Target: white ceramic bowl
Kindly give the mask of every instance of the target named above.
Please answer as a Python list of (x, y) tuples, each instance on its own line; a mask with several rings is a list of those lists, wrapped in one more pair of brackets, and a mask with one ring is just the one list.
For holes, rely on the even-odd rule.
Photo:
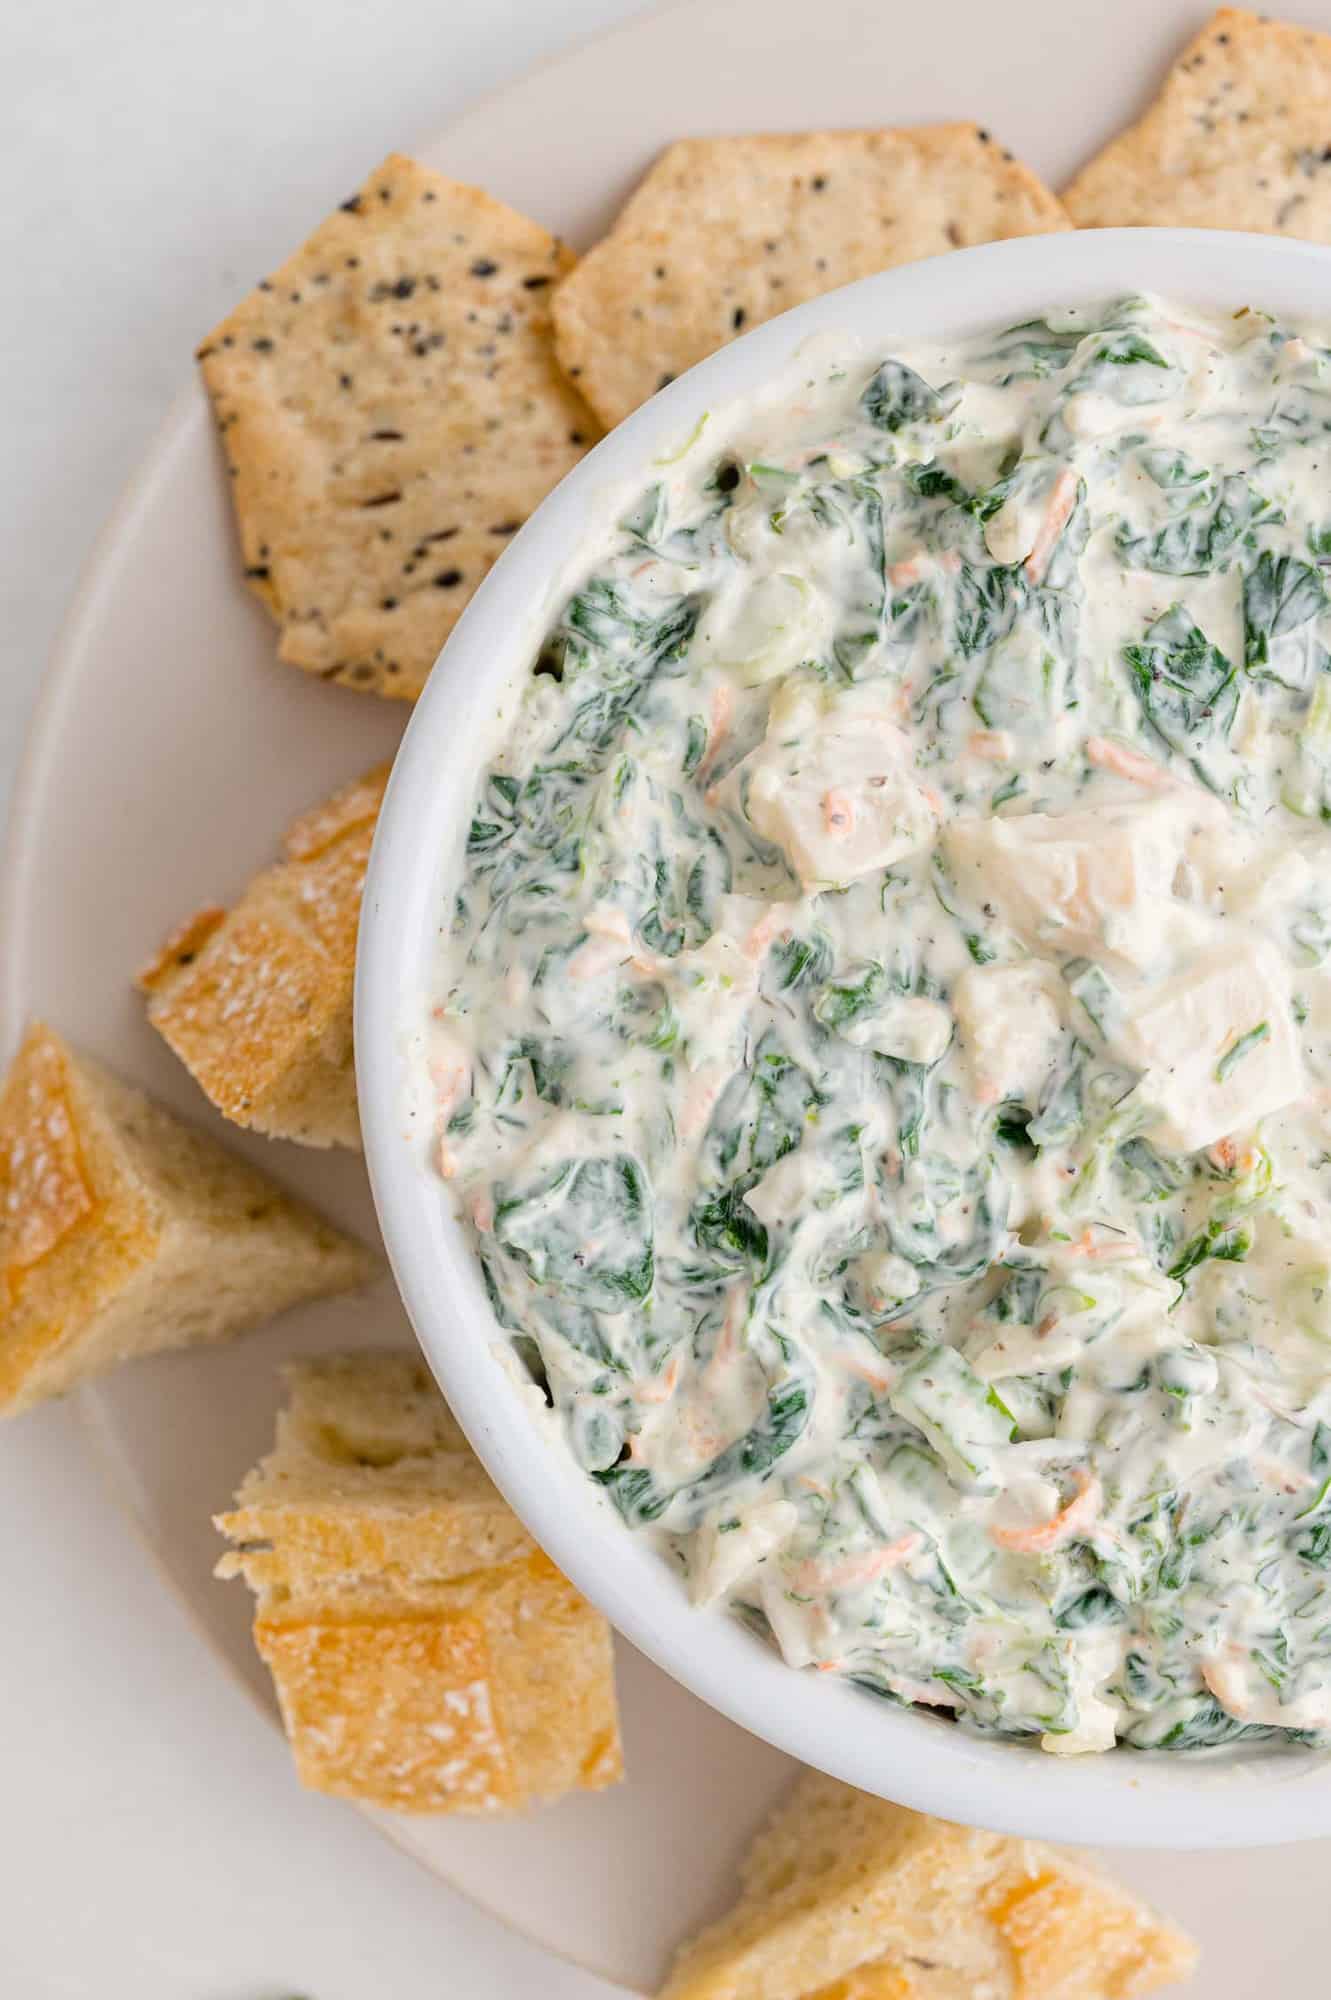
[(870, 360), (902, 344), (1020, 322), (1051, 308), (1147, 290), (1212, 309), (1255, 305), (1295, 319), (1331, 321), (1331, 250), (1285, 240), (1219, 232), (1122, 230), (1028, 237), (889, 271), (790, 311), (704, 361), (631, 416), (564, 481), (513, 541), (452, 634), (407, 730), (380, 819), (362, 913), (356, 1011), (357, 1073), (367, 1158), (389, 1255), (424, 1352), (467, 1435), (506, 1498), (554, 1560), (632, 1642), (704, 1700), (795, 1757), (862, 1788), (951, 1819), (1049, 1839), (1162, 1847), (1253, 1845), (1331, 1834), (1331, 1757), (1290, 1750), (1174, 1757), (1130, 1752), (1060, 1760), (1028, 1744), (982, 1740), (938, 1719), (884, 1705), (828, 1678), (795, 1672), (724, 1612), (692, 1609), (679, 1579), (644, 1538), (635, 1535), (537, 1419), (494, 1350), (505, 1341), (491, 1315), (475, 1259), (429, 1159), (433, 1130), (418, 1053), (442, 926), (447, 922), (477, 777), (491, 744), (501, 692), (526, 670), (560, 596), (632, 487), (649, 483), (651, 460), (678, 448), (702, 416), (780, 376), (810, 335), (832, 335)]

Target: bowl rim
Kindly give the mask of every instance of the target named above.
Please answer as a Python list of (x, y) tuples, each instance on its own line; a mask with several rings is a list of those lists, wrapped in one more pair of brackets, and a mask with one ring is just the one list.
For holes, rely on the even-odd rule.
[(795, 1672), (732, 1616), (691, 1606), (679, 1578), (647, 1538), (634, 1536), (558, 1442), (504, 1363), (508, 1343), (490, 1313), (473, 1254), (427, 1159), (431, 1128), (420, 1094), (429, 975), (476, 774), (499, 711), (595, 530), (607, 525), (611, 496), (647, 479), (652, 459), (690, 437), (702, 416), (778, 378), (810, 336), (829, 335), (874, 357), (905, 341), (929, 342), (1142, 290), (1206, 309), (1258, 306), (1306, 322), (1331, 315), (1331, 248), (1282, 238), (1214, 231), (1118, 229), (1025, 236), (891, 269), (799, 306), (734, 341), (667, 386), (595, 447), (516, 534), (452, 632), (406, 730), (383, 803), (365, 886), (355, 978), (356, 1070), (367, 1167), (389, 1258), (424, 1355), (477, 1454), (515, 1512), (562, 1570), (631, 1642), (702, 1700), (791, 1756), (867, 1791), (949, 1819), (1048, 1840), (1195, 1849), (1271, 1844), (1331, 1834), (1331, 1756), (1278, 1746), (1240, 1754), (1045, 1756), (1028, 1743), (980, 1737), (817, 1676)]

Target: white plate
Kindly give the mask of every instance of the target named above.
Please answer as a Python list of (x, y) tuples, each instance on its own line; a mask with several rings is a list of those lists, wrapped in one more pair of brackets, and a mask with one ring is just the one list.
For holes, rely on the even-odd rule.
[[(186, 1076), (146, 1028), (129, 977), (172, 924), (197, 904), (229, 896), (268, 857), (288, 816), (393, 746), (401, 713), (276, 665), (270, 623), (239, 583), (218, 460), (201, 391), (192, 383), (103, 537), (47, 678), (15, 804), (1, 918), (0, 1024), (11, 1047), (26, 1014), (38, 1013), (196, 1119), (211, 1118)], [(1135, 110), (1199, 9), (1134, 0), (1091, 11), (1050, 0), (1000, 10), (985, 0), (940, 0), (914, 11), (875, 0), (693, 0), (558, 61), (486, 103), (420, 154), (446, 171), (483, 184), (580, 242), (593, 235), (652, 152), (681, 132), (980, 118), (1056, 183), (1101, 137)], [(715, 1716), (625, 1647), (620, 1670), (631, 1781), (615, 1795), (574, 1801), (529, 1822), (497, 1824), (377, 1818), (391, 1836), (455, 1886), (536, 1940), (642, 1993), (654, 1986), (670, 1945), (727, 1896), (733, 1859), (791, 1769), (782, 1757)], [(271, 1439), (276, 1364), (290, 1353), (410, 1336), (386, 1286), (371, 1296), (312, 1309), (229, 1349), (141, 1364), (79, 1400), (149, 1546), (221, 1658), (276, 1713), (249, 1641), (247, 1593), (210, 1580), (218, 1545), (208, 1519)], [(1196, 1929), (1207, 1951), (1206, 2000), (1301, 2000), (1331, 1945), (1331, 1910), (1321, 1889), (1331, 1842), (1256, 1855), (1117, 1856), (1113, 1865)], [(354, 1228), (372, 1227), (361, 1162), (230, 1136), (247, 1152)]]

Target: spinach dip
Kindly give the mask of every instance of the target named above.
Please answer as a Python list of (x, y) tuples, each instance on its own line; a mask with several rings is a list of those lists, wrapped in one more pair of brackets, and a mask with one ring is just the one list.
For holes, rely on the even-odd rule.
[(1055, 1752), (1203, 1747), (1250, 1737), (1331, 1740), (1331, 625), (1331, 345), (1246, 308), (1218, 318), (1133, 297), (902, 355), (805, 359), (796, 390), (711, 416), (620, 513), (548, 632), (477, 795), (430, 1028), (440, 1167), (473, 1239), (496, 1316), (587, 1478), (678, 1567), (695, 1602), (727, 1604), (790, 1662)]

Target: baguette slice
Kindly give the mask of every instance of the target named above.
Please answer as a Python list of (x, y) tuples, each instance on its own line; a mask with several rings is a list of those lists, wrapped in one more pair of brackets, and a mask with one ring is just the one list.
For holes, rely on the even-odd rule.
[(203, 909), (175, 931), (138, 981), (148, 1000), (148, 1017), (223, 1116), (242, 1126), (312, 1146), (360, 1146), (353, 1058), (352, 1005), (357, 936), (364, 878), (389, 768), (382, 764), (297, 819), (286, 833), (283, 859), (254, 878), (232, 910)]
[(296, 1303), (346, 1290), (367, 1280), (378, 1266), (374, 1256), (254, 1170), (68, 1046), (49, 1027), (31, 1026), (0, 1095), (0, 1267), (4, 1286), (0, 1336), (0, 1411), (15, 1412), (133, 1357), (216, 1339), (269, 1318)]
[(420, 1361), (406, 1354), (365, 1352), (294, 1365), (286, 1371), (292, 1402), (279, 1418), (275, 1451), (243, 1482), (234, 1511), (218, 1518), (217, 1527), (238, 1546), (218, 1566), (219, 1576), (243, 1575), (257, 1596), (254, 1639), (273, 1676), (298, 1775), (313, 1788), (404, 1811), (478, 1814), (512, 1811), (580, 1789), (601, 1789), (623, 1776), (609, 1628), (539, 1550), (484, 1475)]
[(745, 1858), (740, 1899), (732, 1911), (681, 1949), (660, 2000), (963, 2000), (1133, 2000), (1190, 1974), (1197, 1956), (1190, 1940), (1120, 1887), (1072, 1856), (1041, 1845), (945, 1823), (871, 1797), (812, 1771), (802, 1776)]

